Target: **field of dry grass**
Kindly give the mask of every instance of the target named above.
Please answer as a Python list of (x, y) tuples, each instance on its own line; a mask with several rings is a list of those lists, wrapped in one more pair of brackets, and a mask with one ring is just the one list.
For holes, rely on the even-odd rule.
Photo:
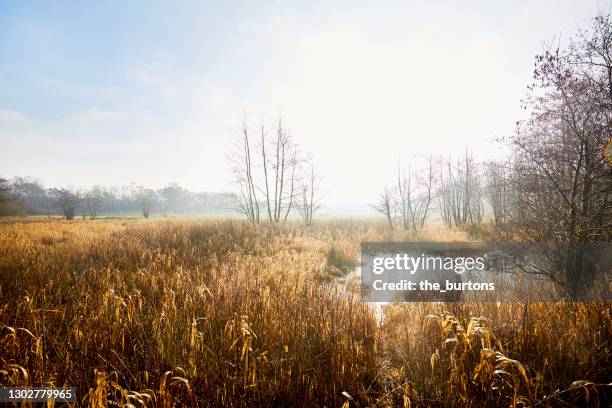
[(5, 222), (0, 225), (0, 386), (47, 385), (78, 387), (79, 405), (188, 406), (318, 406), (338, 407), (435, 406), (609, 406), (612, 375), (612, 305), (604, 303), (409, 303), (388, 305), (380, 317), (356, 292), (339, 285), (337, 277), (352, 267), (357, 258), (359, 242), (396, 240), (467, 241), (465, 233), (436, 227), (415, 236), (386, 231), (384, 224), (373, 221), (325, 221), (308, 228), (296, 225), (256, 227), (241, 221), (200, 220), (149, 221), (123, 220), (70, 222), (39, 219), (32, 222)]

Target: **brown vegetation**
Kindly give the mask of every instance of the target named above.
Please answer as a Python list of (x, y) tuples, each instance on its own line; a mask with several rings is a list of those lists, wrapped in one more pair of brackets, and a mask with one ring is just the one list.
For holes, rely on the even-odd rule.
[(608, 403), (611, 372), (612, 309), (609, 304), (421, 303), (389, 305), (380, 316), (373, 307), (361, 301), (357, 292), (341, 287), (334, 279), (320, 280), (333, 247), (334, 259), (355, 259), (359, 240), (419, 239), (451, 241), (465, 239), (464, 233), (443, 230), (421, 231), (422, 237), (403, 231), (389, 231), (379, 222), (328, 221), (311, 226), (254, 224), (236, 221), (96, 222), (44, 221), (0, 224), (0, 385), (5, 386), (34, 385), (77, 386), (80, 405), (103, 406), (110, 403), (155, 406), (400, 406), (547, 406)]

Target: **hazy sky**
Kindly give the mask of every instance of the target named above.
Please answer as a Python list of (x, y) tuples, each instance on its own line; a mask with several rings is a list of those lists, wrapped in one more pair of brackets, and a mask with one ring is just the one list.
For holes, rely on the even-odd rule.
[(338, 2), (309, 0), (297, 2), (231, 1), (208, 2), (98, 1), (0, 2), (0, 176), (34, 175), (47, 185), (140, 184), (158, 188), (172, 181), (198, 191), (232, 190), (227, 154), (239, 128), (243, 108), (254, 125), (263, 114), (270, 124), (281, 114), (297, 140), (313, 157), (325, 180), (329, 203), (370, 203), (394, 172), (400, 157), (406, 159), (417, 153), (449, 154), (469, 147), (478, 160), (501, 154), (499, 147), (489, 141), (494, 136), (512, 133), (515, 121), (524, 115), (519, 106), (533, 71), (533, 57), (546, 42), (566, 38), (600, 9), (609, 10), (608, 1), (507, 1)]

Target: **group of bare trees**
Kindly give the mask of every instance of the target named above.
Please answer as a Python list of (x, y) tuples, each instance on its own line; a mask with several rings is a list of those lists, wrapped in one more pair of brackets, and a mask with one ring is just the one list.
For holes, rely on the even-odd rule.
[(456, 160), (452, 158), (441, 158), (435, 159), (431, 156), (419, 161), (421, 165), (415, 170), (409, 162), (408, 170), (398, 168), (394, 187), (386, 186), (380, 195), (378, 201), (374, 206), (375, 210), (384, 215), (390, 227), (400, 225), (403, 229), (415, 231), (424, 227), (428, 219), (435, 213), (442, 222), (450, 227), (456, 227), (460, 228), (481, 223), (484, 216), (485, 198), (481, 181), (480, 170), (466, 149), (465, 156)]
[(424, 226), (430, 211), (431, 206), (434, 196), (435, 180), (433, 164), (433, 157), (427, 157), (424, 169), (416, 171), (408, 163), (408, 170), (402, 169), (401, 164), (398, 168), (396, 179), (393, 187), (385, 186), (383, 191), (379, 196), (377, 203), (373, 206), (375, 210), (384, 215), (390, 227), (393, 228), (398, 223), (406, 230), (410, 229), (414, 231)]
[(96, 186), (89, 191), (84, 192), (76, 189), (66, 188), (64, 187), (51, 189), (49, 195), (59, 204), (65, 219), (70, 220), (74, 219), (79, 209), (81, 209), (81, 214), (84, 219), (87, 213), (90, 219), (94, 220), (99, 214), (103, 198), (100, 187)]
[(250, 133), (245, 114), (240, 134), (231, 156), (233, 173), (238, 187), (239, 210), (250, 222), (259, 223), (262, 217), (273, 223), (285, 223), (293, 210), (297, 211), (304, 223), (310, 226), (314, 214), (320, 207), (321, 194), (320, 185), (321, 178), (316, 172), (311, 160), (304, 159), (299, 147), (280, 118), (275, 127), (268, 128), (262, 119), (255, 134)]
[(512, 156), (506, 163), (489, 163), (487, 173), (487, 187), (494, 224), (502, 231), (529, 241), (572, 244), (609, 241), (612, 223), (612, 207), (610, 201), (612, 190), (612, 164), (606, 156), (606, 148), (610, 143), (612, 132), (612, 25), (608, 15), (598, 15), (588, 30), (580, 30), (566, 49), (548, 49), (536, 58), (534, 74), (535, 80), (525, 104), (531, 111), (529, 118), (518, 123), (516, 133), (507, 140), (512, 148)]
[[(584, 245), (609, 243), (612, 233), (612, 160), (610, 156), (612, 128), (612, 23), (608, 14), (595, 16), (588, 30), (580, 30), (565, 49), (546, 49), (536, 59), (533, 82), (525, 102), (529, 118), (518, 122), (515, 134), (501, 141), (511, 146), (511, 155), (504, 161), (476, 164), (469, 154), (458, 160), (440, 160), (438, 173), (427, 180), (435, 182), (439, 216), (447, 225), (462, 228), (481, 223), (485, 217), (491, 220), (495, 239), (520, 241), (536, 247), (553, 246), (559, 250), (553, 255), (549, 248), (546, 257), (555, 266), (549, 271), (538, 272), (576, 291), (594, 266), (586, 261)], [(376, 207), (392, 226), (397, 211), (405, 229), (416, 224), (410, 221), (416, 213), (410, 173), (407, 179), (401, 176), (395, 189), (385, 188)], [(424, 202), (422, 190), (417, 202)]]
[(104, 199), (102, 187), (98, 186), (94, 186), (88, 191), (84, 191), (67, 188), (51, 189), (51, 196), (55, 198), (62, 209), (65, 219), (69, 220), (73, 220), (79, 208), (81, 211), (81, 215), (84, 219), (87, 215), (92, 220), (96, 219), (101, 211), (102, 204)]
[(55, 188), (50, 190), (50, 196), (55, 199), (61, 208), (65, 219), (70, 220), (74, 219), (77, 213), (77, 210), (80, 204), (83, 199), (83, 195), (81, 192), (71, 189), (61, 187), (63, 188)]
[(405, 228), (422, 227), (423, 223), (414, 222), (419, 211), (414, 202), (421, 203), (427, 214), (429, 191), (436, 197), (438, 216), (447, 225), (461, 228), (483, 222), (485, 218), (490, 219), (498, 234), (531, 242), (554, 242), (568, 244), (609, 241), (612, 221), (610, 198), (612, 191), (612, 164), (605, 152), (612, 134), (612, 26), (609, 15), (599, 15), (593, 19), (592, 26), (573, 37), (566, 49), (548, 49), (536, 58), (533, 83), (525, 101), (530, 115), (528, 119), (518, 122), (516, 134), (502, 141), (511, 145), (512, 155), (505, 161), (477, 164), (467, 151), (460, 159), (440, 159), (432, 176), (430, 161), (427, 180), (415, 188), (418, 196), (414, 196), (413, 183), (409, 169), (407, 177), (398, 175), (396, 188), (385, 188), (376, 206), (392, 226), (398, 218)]
[(536, 59), (534, 91), (527, 102), (532, 111), (531, 117), (519, 124), (516, 134), (511, 140), (514, 156), (510, 186), (517, 193), (518, 211), (516, 221), (525, 226), (522, 230), (541, 241), (550, 240), (569, 243), (608, 240), (612, 218), (610, 199), (612, 191), (611, 166), (603, 153), (612, 133), (612, 26), (608, 15), (595, 17), (591, 30), (579, 32), (566, 50), (547, 50)]
[(473, 226), (481, 223), (484, 215), (484, 202), (483, 198), (480, 174), (479, 170), (469, 152), (466, 150), (464, 158), (454, 161), (450, 159), (440, 161), (440, 171), (439, 188), (438, 192), (440, 215), (446, 225), (461, 228), (469, 225)]

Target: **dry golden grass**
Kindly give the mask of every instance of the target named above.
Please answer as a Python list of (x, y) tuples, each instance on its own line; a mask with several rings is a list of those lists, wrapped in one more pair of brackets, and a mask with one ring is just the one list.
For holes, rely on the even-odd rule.
[(464, 233), (436, 227), (417, 234), (386, 230), (383, 223), (371, 221), (324, 221), (311, 227), (262, 225), (257, 227), (238, 221), (77, 221), (37, 220), (33, 222), (7, 222), (0, 224), (0, 386), (36, 385), (77, 386), (80, 405), (225, 406), (548, 406), (610, 403), (611, 372), (612, 309), (609, 304), (423, 303), (389, 305), (382, 320), (370, 305), (362, 303), (357, 293), (340, 286), (330, 274), (326, 259), (346, 265), (357, 258), (359, 241), (403, 240), (458, 241), (469, 239)]

